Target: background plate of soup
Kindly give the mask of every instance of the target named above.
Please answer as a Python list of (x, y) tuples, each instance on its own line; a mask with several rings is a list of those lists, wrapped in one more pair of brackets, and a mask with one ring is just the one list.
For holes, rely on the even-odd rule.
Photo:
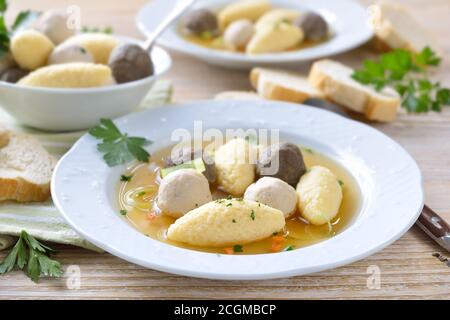
[[(208, 63), (232, 68), (247, 69), (257, 66), (269, 65), (286, 66), (295, 65), (301, 62), (309, 61), (338, 54), (352, 49), (368, 41), (374, 35), (368, 23), (368, 15), (365, 8), (354, 0), (304, 0), (300, 1), (284, 0), (270, 0), (274, 8), (282, 8), (293, 9), (303, 12), (311, 11), (321, 15), (326, 21), (330, 30), (330, 34), (327, 40), (315, 45), (302, 47), (286, 52), (249, 55), (244, 53), (219, 50), (192, 41), (183, 36), (180, 30), (180, 22), (174, 24), (159, 38), (158, 43), (166, 48), (193, 56)], [(136, 18), (136, 22), (140, 30), (147, 35), (153, 31), (164, 15), (170, 11), (177, 1), (155, 0), (140, 9)], [(207, 8), (217, 12), (235, 0), (199, 0), (192, 8)]]
[[(157, 108), (126, 116), (115, 121), (121, 130), (133, 136), (142, 136), (154, 142), (147, 150), (154, 156), (148, 165), (153, 161), (158, 162), (167, 148), (178, 142), (173, 132), (193, 132), (201, 122), (202, 129), (268, 129), (279, 130), (281, 139), (313, 150), (316, 156), (304, 154), (307, 165), (321, 164), (328, 167), (343, 180), (348, 195), (346, 211), (342, 213), (343, 223), (331, 237), (323, 237), (323, 230), (307, 230), (301, 227), (293, 231), (301, 235), (310, 232), (309, 239), (296, 250), (273, 253), (260, 252), (260, 245), (256, 245), (246, 254), (224, 254), (219, 250), (199, 250), (159, 239), (157, 233), (165, 228), (146, 229), (145, 222), (134, 212), (131, 217), (120, 215), (121, 175), (130, 170), (143, 170), (141, 165), (131, 163), (113, 168), (107, 166), (96, 147), (98, 141), (89, 135), (84, 135), (61, 160), (55, 170), (52, 183), (52, 195), (56, 206), (74, 229), (98, 247), (126, 260), (152, 269), (189, 276), (214, 279), (244, 280), (276, 278), (306, 274), (336, 267), (359, 260), (380, 250), (400, 237), (413, 225), (423, 206), (423, 193), (421, 173), (416, 163), (404, 149), (388, 137), (373, 128), (326, 111), (297, 104), (262, 101), (204, 101)], [(142, 175), (142, 185), (153, 177)]]

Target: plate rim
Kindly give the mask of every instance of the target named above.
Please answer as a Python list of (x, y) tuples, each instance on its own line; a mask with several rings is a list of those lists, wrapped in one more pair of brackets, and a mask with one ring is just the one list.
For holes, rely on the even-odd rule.
[[(270, 104), (272, 109), (274, 103), (283, 105), (287, 108), (291, 106), (299, 109), (303, 109), (328, 115), (349, 123), (355, 124), (365, 130), (369, 130), (392, 143), (403, 153), (414, 166), (420, 182), (420, 200), (417, 208), (417, 212), (411, 213), (407, 223), (391, 237), (375, 246), (369, 250), (364, 250), (357, 255), (326, 264), (314, 267), (310, 270), (306, 270), (298, 271), (303, 267), (298, 267), (293, 269), (261, 274), (250, 275), (246, 273), (238, 274), (229, 274), (219, 273), (212, 271), (196, 270), (198, 271), (187, 270), (183, 267), (173, 267), (160, 264), (156, 262), (143, 261), (106, 244), (98, 241), (82, 230), (65, 211), (63, 202), (56, 189), (56, 180), (62, 166), (64, 166), (66, 161), (77, 149), (81, 143), (89, 137), (88, 134), (83, 135), (65, 155), (60, 160), (55, 168), (52, 178), (51, 189), (52, 197), (56, 207), (60, 211), (64, 218), (75, 230), (93, 244), (127, 261), (149, 268), (165, 272), (200, 278), (228, 280), (253, 280), (283, 278), (298, 275), (308, 274), (342, 266), (362, 259), (375, 253), (389, 245), (402, 236), (414, 224), (424, 205), (424, 198), (423, 177), (417, 164), (410, 154), (401, 146), (385, 134), (363, 123), (358, 122), (327, 111), (303, 105), (281, 102), (257, 101), (259, 102), (239, 101), (232, 100), (234, 104), (247, 104), (252, 103), (266, 105)], [(154, 112), (171, 108), (179, 108), (187, 105), (194, 107), (199, 104), (208, 104), (215, 103), (221, 105), (232, 102), (229, 101), (200, 100), (202, 101), (193, 101), (182, 105), (176, 104), (154, 108), (140, 112), (150, 114)], [(289, 254), (329, 242), (331, 239), (308, 247), (286, 253), (255, 255), (231, 256), (243, 260), (249, 257), (273, 256), (281, 254)], [(191, 252), (194, 256), (199, 255), (210, 255), (212, 254), (177, 248), (177, 249)], [(132, 117), (133, 113), (114, 120), (122, 122), (124, 121), (128, 122), (127, 118)], [(333, 239), (345, 233), (345, 231), (332, 238)], [(228, 259), (227, 255), (222, 255), (224, 259)], [(164, 247), (175, 247), (166, 244)], [(158, 242), (155, 239), (150, 241)]]

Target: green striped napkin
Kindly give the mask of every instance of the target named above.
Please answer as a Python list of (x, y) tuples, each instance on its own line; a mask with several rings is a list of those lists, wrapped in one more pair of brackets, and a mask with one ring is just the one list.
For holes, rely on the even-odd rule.
[[(58, 243), (74, 245), (93, 250), (99, 251), (99, 249), (90, 244), (78, 235), (65, 221), (53, 205), (51, 201), (44, 203), (32, 203), (24, 204), (13, 202), (7, 202), (0, 204), (0, 250), (6, 249), (15, 243), (15, 239), (10, 236), (18, 236), (22, 230), (25, 230), (31, 235), (41, 240)], [(47, 150), (58, 158), (62, 156), (85, 131), (66, 133), (48, 133), (20, 126), (12, 117), (0, 109), (0, 124), (5, 127), (31, 134), (38, 138)], [(163, 105), (171, 101), (172, 91), (172, 84), (168, 81), (157, 81), (147, 96), (137, 110), (147, 109), (154, 106)]]

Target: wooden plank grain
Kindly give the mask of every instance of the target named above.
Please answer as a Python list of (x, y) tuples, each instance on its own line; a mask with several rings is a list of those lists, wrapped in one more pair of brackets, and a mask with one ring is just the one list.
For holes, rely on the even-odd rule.
[[(136, 266), (106, 253), (99, 254), (68, 246), (57, 246), (56, 258), (62, 262), (66, 269), (72, 266), (79, 267), (81, 274), (80, 289), (74, 289), (69, 275), (56, 279), (45, 279), (36, 285), (20, 272), (13, 272), (0, 277), (0, 299), (166, 299), (170, 298), (187, 299), (246, 299), (250, 298), (279, 299), (450, 299), (450, 268), (433, 256), (434, 252), (443, 251), (417, 227), (413, 227), (400, 239), (383, 250), (365, 259), (339, 268), (305, 276), (261, 281), (217, 281), (176, 276)], [(417, 115), (401, 115), (397, 121), (391, 124), (371, 124), (397, 141), (411, 153), (418, 163), (423, 173), (427, 203), (450, 221), (450, 109), (440, 114)], [(247, 72), (225, 69), (208, 65), (193, 58), (171, 52), (174, 63), (166, 77), (174, 83), (176, 101), (187, 101), (212, 98), (216, 93), (227, 90), (250, 90)], [(63, 8), (70, 5), (78, 5), (81, 9), (82, 24), (90, 26), (113, 26), (115, 33), (139, 37), (139, 33), (134, 24), (134, 14), (147, 0), (110, 1), (106, 0), (42, 0), (38, 2), (31, 0), (13, 1), (8, 16), (9, 22), (18, 10), (31, 8), (43, 10), (54, 7)], [(450, 42), (447, 34), (450, 29), (450, 7), (447, 0), (398, 0), (408, 6), (420, 21), (438, 36), (446, 53), (446, 58), (440, 70), (434, 77), (450, 86)], [(339, 60), (357, 67), (362, 60), (374, 54), (367, 45), (337, 57)], [(370, 289), (367, 284), (370, 274), (368, 267), (377, 267), (380, 271), (380, 289)], [(307, 64), (298, 66), (298, 70), (307, 70)], [(364, 5), (371, 4), (371, 0), (363, 0)], [(1, 260), (6, 253), (0, 253)]]

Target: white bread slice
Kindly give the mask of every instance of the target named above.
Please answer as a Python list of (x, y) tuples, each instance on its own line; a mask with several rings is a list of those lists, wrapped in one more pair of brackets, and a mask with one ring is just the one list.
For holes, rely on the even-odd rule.
[(56, 164), (56, 159), (46, 151), (37, 139), (28, 135), (4, 130), (0, 130), (0, 201), (13, 200), (20, 202), (37, 201), (41, 202), (47, 200), (50, 196), (50, 183), (53, 169)]
[(411, 16), (407, 9), (403, 6), (397, 3), (381, 1), (376, 4), (372, 5), (369, 10), (370, 18), (370, 23), (377, 38), (377, 43), (380, 47), (380, 43), (384, 44), (392, 49), (401, 48), (409, 50), (417, 53), (427, 46), (431, 47), (434, 50), (441, 56), (442, 50), (436, 39), (425, 29), (419, 23), (415, 18)]
[(323, 98), (323, 94), (309, 83), (307, 78), (297, 74), (287, 72), (282, 70), (278, 70), (262, 68), (253, 68), (250, 74), (250, 80), (252, 85), (261, 97), (272, 100), (278, 100), (292, 102), (297, 102), (301, 103), (310, 98)]
[(213, 98), (216, 100), (262, 100), (264, 99), (257, 94), (257, 93), (249, 91), (225, 91), (227, 92), (222, 92), (218, 94)]
[(390, 88), (386, 88), (379, 92), (368, 86), (365, 86), (350, 78), (354, 70), (338, 62), (326, 59), (315, 62), (310, 70), (309, 81), (316, 88), (324, 93), (327, 99), (331, 100), (354, 111), (364, 114), (367, 119), (384, 122), (389, 122), (394, 120), (401, 102), (400, 98), (396, 91)]

